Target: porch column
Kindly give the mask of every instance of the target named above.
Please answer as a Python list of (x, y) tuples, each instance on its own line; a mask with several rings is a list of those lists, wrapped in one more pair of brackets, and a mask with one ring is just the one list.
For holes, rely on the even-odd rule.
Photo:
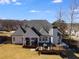
[(47, 41), (50, 42), (49, 36), (47, 36)]
[(54, 43), (54, 39), (51, 35), (50, 40), (53, 45)]
[(29, 38), (30, 40), (30, 47), (31, 45), (31, 38)]
[(23, 46), (26, 45), (26, 39), (24, 37), (23, 42)]

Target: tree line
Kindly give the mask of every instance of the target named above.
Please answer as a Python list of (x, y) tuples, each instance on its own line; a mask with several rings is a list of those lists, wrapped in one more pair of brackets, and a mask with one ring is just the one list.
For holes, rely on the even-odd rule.
[(25, 22), (27, 21), (23, 20), (10, 20), (6, 19), (4, 20), (0, 19), (0, 30), (10, 31), (15, 30), (17, 30), (20, 25), (22, 26), (24, 23)]

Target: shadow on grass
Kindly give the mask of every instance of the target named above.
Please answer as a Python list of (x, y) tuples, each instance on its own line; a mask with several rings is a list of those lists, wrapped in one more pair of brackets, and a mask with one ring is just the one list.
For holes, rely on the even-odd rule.
[(79, 59), (79, 57), (76, 56), (73, 51), (69, 50), (68, 50), (64, 52), (59, 55), (64, 59), (64, 58), (71, 59)]
[(68, 46), (69, 44), (69, 47), (65, 52), (61, 53), (61, 55), (60, 56), (64, 58), (63, 55), (63, 53), (67, 56), (64, 56), (68, 59), (79, 59), (79, 57), (78, 57), (73, 53), (79, 53), (79, 48), (77, 46), (77, 41), (76, 41), (72, 39), (63, 39), (63, 42), (67, 44)]
[(50, 52), (52, 53), (42, 53), (40, 54), (47, 55), (60, 55), (58, 53), (54, 53)]
[(32, 46), (23, 46), (23, 48), (32, 49), (36, 49), (36, 47)]
[(66, 59), (64, 58), (69, 59), (79, 59), (79, 57), (76, 56), (73, 51), (72, 51), (68, 49), (68, 50), (60, 52), (59, 54), (55, 53), (43, 53), (39, 54), (39, 55), (43, 54), (41, 55), (60, 55), (62, 59)]

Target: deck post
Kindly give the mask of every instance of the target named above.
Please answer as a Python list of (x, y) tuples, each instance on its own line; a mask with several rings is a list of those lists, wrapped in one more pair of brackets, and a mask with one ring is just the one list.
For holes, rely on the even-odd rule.
[(39, 37), (37, 40), (37, 44), (39, 47)]

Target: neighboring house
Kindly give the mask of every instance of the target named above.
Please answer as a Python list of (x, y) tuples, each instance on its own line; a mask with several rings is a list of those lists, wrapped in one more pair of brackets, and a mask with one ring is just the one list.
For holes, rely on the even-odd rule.
[(48, 21), (44, 20), (31, 20), (33, 21), (28, 21), (25, 26), (20, 27), (12, 36), (12, 43), (17, 44), (23, 44), (23, 46), (29, 46), (36, 47), (44, 43), (51, 44), (59, 44), (61, 42), (62, 38), (62, 34), (56, 27), (52, 28), (52, 26)]
[(76, 34), (76, 30), (70, 30), (72, 31), (69, 30), (64, 31), (68, 34), (72, 34), (70, 35), (75, 36)]
[(75, 36), (78, 37), (79, 37), (79, 31), (77, 31)]
[(72, 36), (75, 36), (76, 35), (76, 31), (74, 30), (72, 30), (71, 33)]

